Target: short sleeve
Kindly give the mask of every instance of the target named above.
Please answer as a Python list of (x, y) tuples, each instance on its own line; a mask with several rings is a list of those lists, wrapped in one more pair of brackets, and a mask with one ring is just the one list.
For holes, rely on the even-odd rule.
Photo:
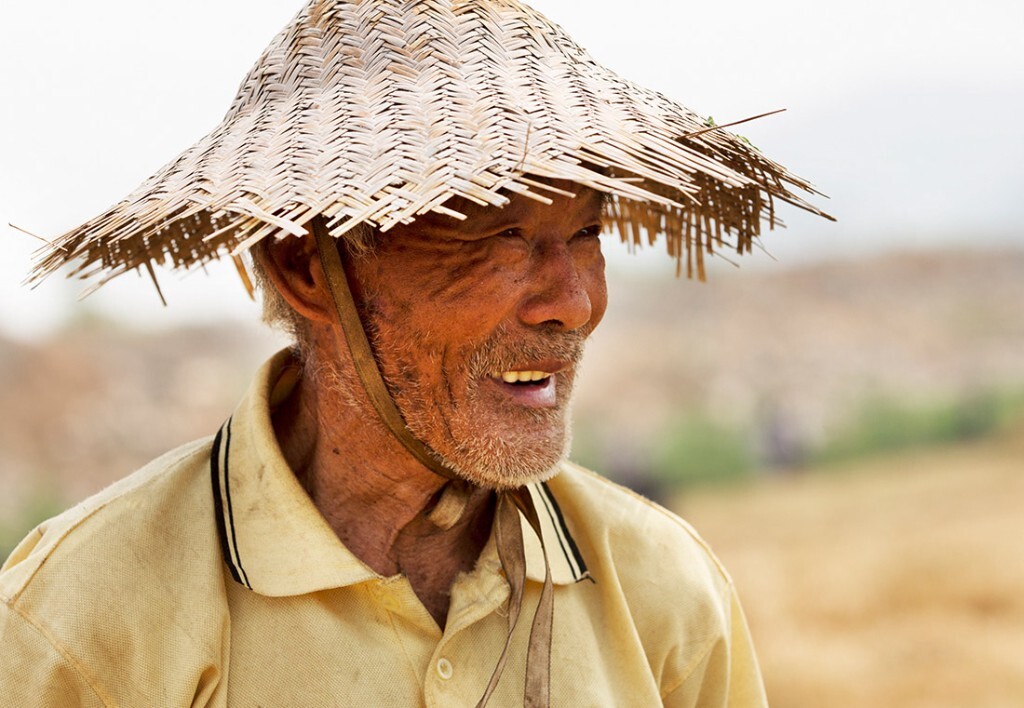
[(106, 705), (72, 659), (46, 637), (42, 629), (6, 602), (0, 602), (0, 664), (0, 695), (5, 705), (50, 707), (81, 706), (85, 708), (101, 707)]
[(728, 626), (722, 635), (710, 640), (706, 650), (679, 685), (671, 689), (664, 697), (664, 706), (671, 708), (757, 708), (767, 707), (767, 699), (748, 627), (735, 590), (731, 583), (727, 586), (728, 597), (724, 599), (730, 609)]

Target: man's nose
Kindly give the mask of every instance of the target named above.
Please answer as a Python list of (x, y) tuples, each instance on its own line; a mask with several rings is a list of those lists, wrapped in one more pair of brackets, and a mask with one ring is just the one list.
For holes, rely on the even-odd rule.
[(580, 329), (589, 322), (593, 313), (593, 307), (587, 285), (589, 275), (573, 256), (567, 243), (560, 242), (536, 247), (533, 256), (525, 296), (520, 304), (519, 320), (529, 326), (553, 325), (565, 331)]

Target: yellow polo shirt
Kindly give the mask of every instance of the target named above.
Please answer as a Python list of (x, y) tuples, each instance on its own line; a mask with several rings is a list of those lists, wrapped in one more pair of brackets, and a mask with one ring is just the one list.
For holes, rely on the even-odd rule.
[[(271, 428), (269, 398), (289, 355), (283, 352), (266, 364), (234, 414), (216, 436), (181, 447), (33, 531), (11, 554), (0, 574), (0, 706), (473, 706), (480, 699), (508, 633), (504, 606), (509, 594), (491, 538), (472, 572), (459, 577), (453, 587), (447, 625), (442, 632), (420, 603), (405, 576), (381, 577), (342, 546), (287, 467)], [(555, 582), (551, 688), (552, 706), (759, 706), (767, 703), (745, 623), (729, 576), (688, 524), (656, 505), (568, 462), (550, 482), (532, 486)], [(525, 658), (530, 622), (544, 578), (538, 538), (524, 524), (529, 582), (509, 661), (490, 706), (522, 706)]]

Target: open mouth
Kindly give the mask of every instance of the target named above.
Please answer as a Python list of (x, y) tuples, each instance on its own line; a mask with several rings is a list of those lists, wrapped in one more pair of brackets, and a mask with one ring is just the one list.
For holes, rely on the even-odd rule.
[(506, 384), (518, 386), (542, 386), (551, 378), (553, 374), (541, 371), (508, 371), (495, 376)]
[[(540, 370), (517, 370), (491, 374), (491, 378), (511, 403), (531, 408), (548, 408), (556, 406), (558, 401), (557, 388), (557, 372)], [(565, 367), (552, 367), (561, 369)]]

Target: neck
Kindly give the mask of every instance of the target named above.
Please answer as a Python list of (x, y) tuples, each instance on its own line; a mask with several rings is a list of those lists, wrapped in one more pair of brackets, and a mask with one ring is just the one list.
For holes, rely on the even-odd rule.
[(493, 513), (493, 493), (479, 488), (472, 495), (463, 517), (450, 529), (440, 531), (427, 518), (447, 481), (423, 466), (383, 427), (358, 384), (324, 385), (322, 377), (305, 372), (290, 395), (273, 413), (274, 428), (284, 456), (321, 514), (349, 550), (380, 575), (405, 574), (431, 614), (443, 627), (451, 585), (458, 573), (471, 570), (488, 537)]

